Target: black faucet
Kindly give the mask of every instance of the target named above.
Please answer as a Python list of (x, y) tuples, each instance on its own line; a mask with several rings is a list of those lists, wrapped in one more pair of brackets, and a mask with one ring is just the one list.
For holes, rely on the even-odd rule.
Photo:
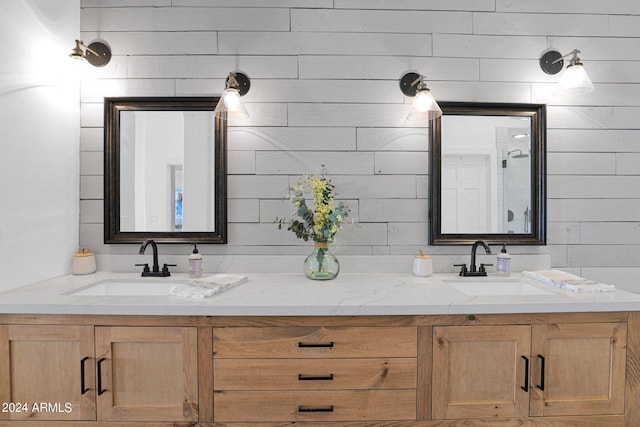
[(170, 266), (176, 266), (173, 264), (164, 264), (161, 271), (159, 267), (157, 245), (155, 241), (151, 239), (146, 239), (142, 244), (139, 251), (139, 254), (144, 254), (146, 249), (149, 244), (152, 246), (153, 254), (153, 266), (150, 270), (148, 263), (142, 264), (134, 264), (137, 266), (142, 266), (144, 267), (141, 275), (144, 277), (148, 276), (155, 277), (166, 277), (171, 275), (168, 268)]
[(472, 246), (471, 257), (471, 261), (469, 269), (467, 270), (466, 264), (459, 264), (455, 266), (462, 266), (459, 275), (462, 276), (487, 276), (487, 273), (484, 266), (489, 266), (493, 264), (487, 264), (481, 263), (479, 269), (477, 269), (476, 264), (476, 251), (478, 246), (482, 245), (484, 249), (487, 254), (491, 254), (491, 250), (489, 246), (483, 240), (477, 240)]

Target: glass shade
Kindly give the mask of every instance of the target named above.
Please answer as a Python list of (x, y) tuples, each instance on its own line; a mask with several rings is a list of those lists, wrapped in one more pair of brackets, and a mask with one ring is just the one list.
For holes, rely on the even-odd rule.
[(582, 64), (577, 64), (568, 66), (561, 78), (555, 91), (554, 94), (558, 96), (570, 96), (588, 93), (594, 90), (594, 86), (586, 72)]
[(406, 118), (411, 121), (428, 120), (432, 120), (442, 115), (442, 111), (428, 89), (422, 89), (417, 92), (413, 101), (411, 110)]
[(225, 90), (225, 92), (215, 108), (216, 115), (223, 112), (226, 112), (226, 118), (235, 119), (247, 119), (249, 116), (248, 112), (240, 99), (240, 95), (237, 89), (230, 88)]

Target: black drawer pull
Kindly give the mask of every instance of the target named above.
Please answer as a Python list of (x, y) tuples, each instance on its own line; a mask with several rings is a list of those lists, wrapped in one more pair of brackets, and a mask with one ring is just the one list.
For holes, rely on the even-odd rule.
[(537, 355), (540, 360), (541, 365), (540, 366), (540, 384), (535, 386), (539, 389), (544, 392), (545, 384), (545, 357), (541, 355)]
[(97, 391), (98, 396), (99, 396), (106, 392), (107, 390), (102, 388), (102, 364), (106, 359), (107, 358), (102, 358), (97, 361), (97, 386), (98, 390)]
[(80, 362), (80, 368), (81, 374), (80, 372), (81, 382), (81, 395), (82, 395), (89, 391), (89, 390), (90, 389), (85, 386), (85, 362), (90, 359), (88, 358), (90, 357), (84, 357)]
[(299, 374), (298, 376), (298, 380), (303, 381), (325, 380), (334, 380), (334, 376), (332, 372), (331, 374), (327, 375), (311, 375)]
[(523, 360), (524, 358), (525, 364), (525, 368), (524, 385), (520, 387), (523, 391), (528, 392), (529, 386), (529, 360), (530, 359), (525, 356), (521, 356)]
[(298, 347), (301, 348), (333, 348), (334, 346), (334, 342), (332, 341), (328, 343), (312, 343), (298, 342)]
[(334, 407), (335, 406), (332, 405), (325, 407), (314, 407), (302, 406), (298, 406), (298, 412), (334, 412)]

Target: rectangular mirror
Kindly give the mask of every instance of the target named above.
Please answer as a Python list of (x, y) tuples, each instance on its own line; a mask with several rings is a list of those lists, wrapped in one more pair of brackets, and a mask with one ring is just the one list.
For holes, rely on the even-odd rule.
[(489, 243), (506, 243), (524, 245), (546, 245), (546, 106), (539, 104), (501, 104), (441, 102), (442, 116), (433, 120), (430, 132), (430, 232), (429, 241), (431, 245), (471, 244), (477, 240), (484, 240)]
[(159, 242), (190, 243), (226, 243), (226, 121), (215, 116), (214, 109), (219, 97), (128, 97), (124, 98), (105, 98), (105, 243), (137, 243), (150, 238)]

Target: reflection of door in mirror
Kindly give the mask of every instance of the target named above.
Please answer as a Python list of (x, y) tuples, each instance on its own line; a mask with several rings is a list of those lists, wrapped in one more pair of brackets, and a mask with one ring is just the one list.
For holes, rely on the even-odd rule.
[(120, 116), (120, 226), (122, 232), (139, 231), (167, 232), (172, 231), (215, 231), (214, 221), (215, 211), (214, 176), (215, 164), (214, 141), (214, 116), (208, 111), (121, 111)]
[(442, 210), (441, 227), (442, 233), (458, 234), (463, 233), (524, 233), (528, 226), (525, 222), (524, 214), (531, 201), (531, 161), (528, 154), (531, 148), (530, 132), (531, 122), (529, 117), (463, 116), (450, 115), (441, 117), (442, 134), (447, 136), (447, 142), (441, 146), (441, 202)]
[(494, 232), (496, 223), (494, 209), (496, 191), (491, 191), (490, 156), (486, 155), (462, 155), (442, 154), (442, 207), (448, 214), (442, 218), (442, 229), (444, 233)]

